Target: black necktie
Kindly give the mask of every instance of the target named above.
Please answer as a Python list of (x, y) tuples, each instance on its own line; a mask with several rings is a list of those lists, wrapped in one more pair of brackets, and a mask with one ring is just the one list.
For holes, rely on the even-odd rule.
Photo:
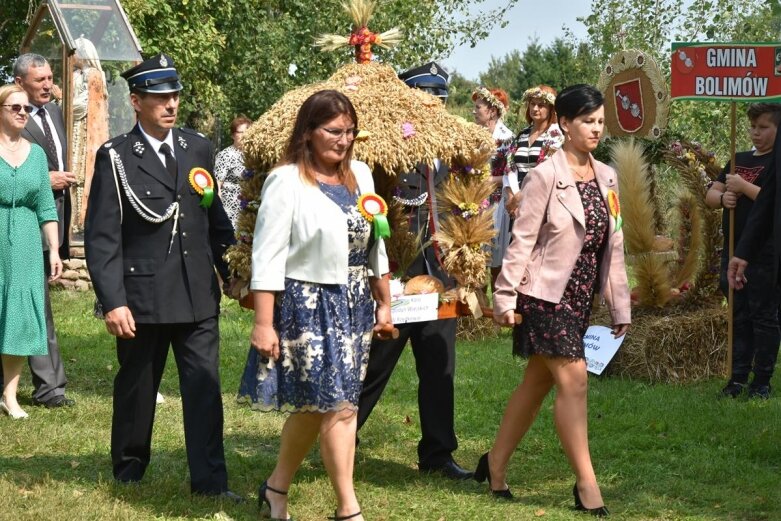
[(177, 172), (177, 165), (176, 160), (170, 147), (167, 143), (162, 143), (160, 147), (160, 152), (164, 155), (165, 159), (165, 165), (166, 169), (171, 176), (176, 180)]
[(46, 111), (43, 107), (38, 110), (37, 115), (40, 116), (42, 124), (43, 132), (46, 139), (46, 143), (47, 151), (56, 161), (59, 165), (59, 159), (51, 128), (46, 117)]

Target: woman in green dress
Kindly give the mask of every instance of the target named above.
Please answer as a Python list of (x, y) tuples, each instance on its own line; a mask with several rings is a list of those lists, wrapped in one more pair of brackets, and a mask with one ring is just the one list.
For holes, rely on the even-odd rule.
[(17, 388), (25, 357), (33, 355), (45, 355), (47, 351), (45, 312), (43, 255), (40, 230), (49, 244), (50, 280), (56, 280), (62, 273), (62, 264), (58, 251), (57, 213), (49, 179), (47, 161), (43, 149), (24, 140), (21, 135), (32, 109), (25, 91), (17, 85), (0, 86), (0, 354), (2, 358), (4, 385), (0, 406), (0, 410), (15, 420), (28, 417), (17, 401)]

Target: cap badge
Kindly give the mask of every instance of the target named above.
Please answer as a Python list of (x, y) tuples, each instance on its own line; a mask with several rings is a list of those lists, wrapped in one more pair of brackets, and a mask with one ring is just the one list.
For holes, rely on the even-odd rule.
[(166, 67), (168, 66), (168, 62), (165, 56), (163, 55), (161, 55), (159, 62), (160, 66), (162, 67)]
[(188, 143), (187, 142), (182, 136), (178, 136), (178, 138), (177, 140), (179, 145), (182, 149), (187, 150), (188, 147)]
[(430, 69), (430, 73), (433, 75), (437, 75), (438, 73), (438, 69), (436, 65), (432, 64), (431, 68)]
[(136, 141), (132, 146), (133, 151), (135, 155), (140, 156), (144, 155), (143, 154), (145, 149), (145, 145), (141, 142), (140, 141)]

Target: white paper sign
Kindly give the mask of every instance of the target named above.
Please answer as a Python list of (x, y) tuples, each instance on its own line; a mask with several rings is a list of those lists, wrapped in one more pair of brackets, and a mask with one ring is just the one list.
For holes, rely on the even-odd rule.
[(612, 333), (612, 329), (604, 326), (589, 326), (583, 339), (587, 364), (587, 370), (593, 374), (600, 375), (619, 349), (626, 335), (616, 339)]
[(392, 298), (391, 303), (391, 307), (392, 319), (394, 324), (399, 324), (424, 321), (436, 320), (438, 316), (439, 293), (430, 293), (432, 294), (412, 295), (404, 295)]

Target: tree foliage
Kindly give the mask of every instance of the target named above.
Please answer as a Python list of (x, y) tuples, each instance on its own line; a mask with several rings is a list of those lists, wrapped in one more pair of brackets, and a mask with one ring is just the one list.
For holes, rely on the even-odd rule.
[[(559, 89), (574, 83), (597, 83), (602, 68), (609, 58), (622, 49), (639, 49), (653, 56), (669, 81), (670, 74), (671, 41), (731, 42), (736, 41), (777, 41), (781, 22), (781, 2), (777, 0), (746, 0), (742, 2), (725, 0), (591, 0), (591, 14), (577, 20), (585, 26), (587, 36), (581, 39), (575, 37), (572, 29), (565, 29), (564, 37), (544, 46), (537, 40), (531, 42), (523, 52), (513, 51), (499, 59), (492, 59), (480, 79), (485, 86), (504, 88), (516, 104), (526, 88), (543, 83)], [(730, 125), (729, 107), (727, 103), (675, 101), (672, 105), (669, 126), (672, 131), (702, 142), (717, 152), (720, 159), (725, 161), (729, 146)], [(750, 144), (744, 131), (747, 126), (743, 107), (739, 107), (739, 148), (748, 148)], [(517, 112), (521, 107), (516, 105), (507, 120), (513, 129), (519, 125)]]
[[(289, 89), (327, 78), (339, 66), (353, 59), (351, 49), (340, 53), (324, 53), (313, 47), (314, 38), (323, 33), (349, 34), (352, 22), (342, 7), (343, 0), (233, 0), (226, 2), (207, 0), (121, 0), (146, 57), (163, 50), (174, 58), (185, 85), (181, 108), (182, 116), (202, 130), (210, 130), (218, 117), (224, 133), (229, 119), (241, 112), (255, 119)], [(376, 50), (379, 59), (393, 64), (399, 71), (447, 55), (456, 44), (474, 43), (486, 37), (495, 26), (506, 24), (505, 14), (518, 0), (507, 0), (497, 9), (485, 9), (484, 0), (448, 0), (417, 2), (406, 0), (381, 0), (369, 27), (379, 32), (398, 25), (406, 35), (403, 43), (393, 51)], [(38, 0), (3, 0), (3, 14), (9, 14), (6, 22), (0, 22), (0, 66), (9, 71), (27, 26), (17, 22), (24, 19), (30, 6), (37, 7)]]
[[(571, 45), (586, 44), (591, 55), (602, 64), (612, 55), (622, 48), (643, 50), (653, 56), (669, 81), (670, 73), (671, 41), (694, 42), (729, 42), (750, 41), (757, 42), (778, 40), (781, 9), (778, 0), (745, 0), (741, 2), (730, 0), (700, 0), (693, 2), (681, 0), (592, 0), (591, 14), (578, 20), (586, 26), (588, 36), (585, 42), (577, 41), (569, 31), (567, 38)], [(727, 158), (730, 140), (729, 104), (703, 101), (674, 101), (671, 106), (669, 127), (672, 131), (704, 143), (717, 153), (722, 163)], [(738, 124), (739, 149), (751, 146), (744, 130), (747, 128), (744, 108), (740, 106)]]

